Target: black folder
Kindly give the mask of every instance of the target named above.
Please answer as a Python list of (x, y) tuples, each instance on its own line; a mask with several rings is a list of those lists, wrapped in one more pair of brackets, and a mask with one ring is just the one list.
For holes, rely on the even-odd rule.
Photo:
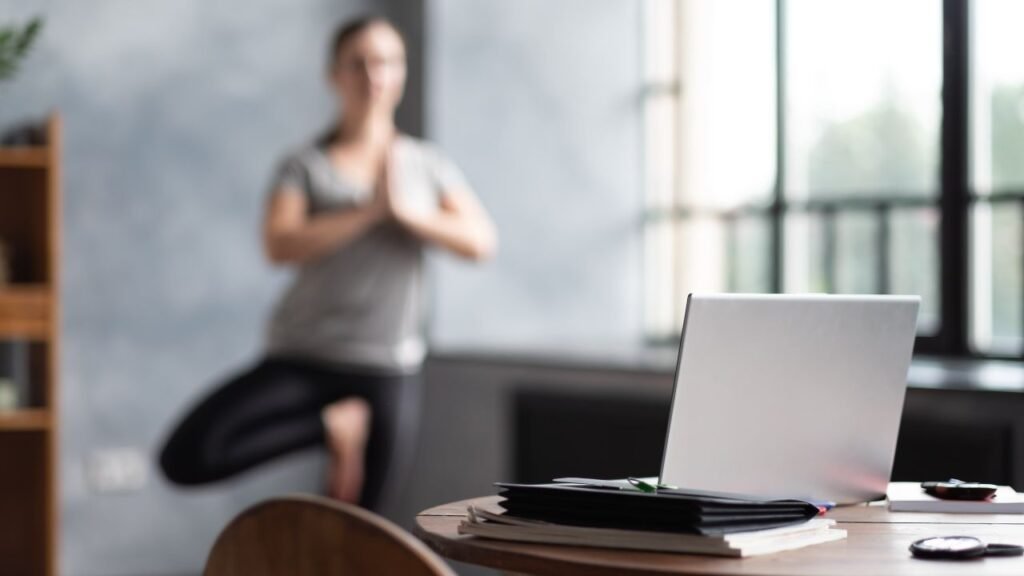
[(505, 498), (500, 504), (509, 515), (555, 523), (570, 525), (696, 534), (708, 536), (767, 529), (801, 523), (817, 516), (821, 510), (812, 503), (794, 499), (768, 500), (741, 495), (676, 489), (660, 489), (652, 493), (635, 490), (559, 482), (547, 484), (520, 484), (498, 483), (499, 495)]

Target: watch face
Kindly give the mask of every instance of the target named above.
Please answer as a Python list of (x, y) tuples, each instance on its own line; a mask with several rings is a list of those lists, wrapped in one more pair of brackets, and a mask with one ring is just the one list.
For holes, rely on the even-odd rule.
[(963, 536), (952, 536), (948, 537), (936, 537), (919, 540), (911, 544), (911, 550), (914, 555), (922, 557), (947, 558), (967, 558), (981, 555), (985, 553), (985, 545), (978, 538)]

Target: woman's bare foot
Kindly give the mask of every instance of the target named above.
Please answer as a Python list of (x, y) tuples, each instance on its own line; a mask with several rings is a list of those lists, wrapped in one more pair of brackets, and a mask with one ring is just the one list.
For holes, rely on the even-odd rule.
[(348, 398), (326, 406), (322, 412), (332, 459), (330, 467), (328, 483), (331, 496), (339, 500), (353, 504), (358, 503), (364, 480), (364, 455), (371, 417), (371, 410), (369, 404), (361, 398)]

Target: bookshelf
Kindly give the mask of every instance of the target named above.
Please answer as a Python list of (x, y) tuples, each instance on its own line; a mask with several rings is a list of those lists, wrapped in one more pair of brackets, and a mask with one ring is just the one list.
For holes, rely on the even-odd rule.
[(54, 114), (47, 119), (46, 145), (27, 147), (0, 147), (0, 240), (5, 246), (7, 277), (0, 285), (0, 344), (19, 347), (23, 354), (25, 370), (22, 392), (15, 407), (0, 410), (0, 575), (51, 576), (57, 573), (58, 498), (57, 451), (59, 434), (57, 364), (59, 349), (60, 178), (61, 120)]
[(51, 425), (49, 410), (34, 408), (23, 408), (4, 415), (0, 420), (0, 432), (9, 431), (44, 431), (49, 429)]

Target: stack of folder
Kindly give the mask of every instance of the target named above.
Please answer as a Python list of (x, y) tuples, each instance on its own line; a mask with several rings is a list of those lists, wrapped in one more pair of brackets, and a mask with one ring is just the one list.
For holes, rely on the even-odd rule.
[(832, 520), (818, 517), (822, 511), (817, 505), (799, 500), (769, 500), (730, 494), (662, 488), (647, 491), (617, 481), (559, 482), (545, 484), (500, 484), (503, 514), (472, 508), (459, 533), (494, 539), (570, 545), (707, 554), (742, 557), (794, 549), (845, 538), (847, 532), (835, 528)]

